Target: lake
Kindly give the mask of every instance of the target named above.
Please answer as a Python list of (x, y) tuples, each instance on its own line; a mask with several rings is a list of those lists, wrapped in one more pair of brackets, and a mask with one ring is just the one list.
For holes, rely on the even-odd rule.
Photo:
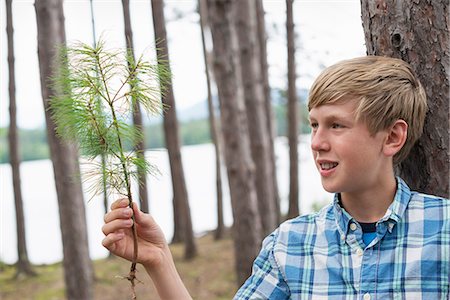
[[(22, 162), (21, 168), (22, 192), (23, 196), (27, 244), (29, 259), (34, 264), (46, 264), (62, 261), (62, 243), (52, 165), (50, 160)], [(197, 235), (215, 229), (217, 220), (216, 211), (215, 159), (213, 144), (183, 146), (182, 151), (183, 164), (194, 230)], [(170, 242), (173, 232), (172, 191), (168, 156), (165, 149), (146, 151), (146, 158), (157, 167), (161, 173), (158, 177), (148, 176), (150, 211), (161, 227)], [(0, 211), (0, 261), (7, 263), (17, 262), (15, 211), (13, 193), (11, 169), (9, 164), (0, 164), (0, 188), (1, 192)], [(309, 135), (302, 135), (299, 143), (300, 167), (300, 208), (302, 213), (311, 212), (313, 203), (326, 204), (333, 196), (323, 190), (310, 150)], [(85, 195), (90, 254), (92, 259), (107, 257), (108, 252), (101, 246), (104, 209), (101, 196), (88, 201), (90, 195)], [(282, 211), (286, 213), (289, 189), (289, 165), (287, 139), (278, 137), (275, 144), (277, 167), (277, 174)], [(225, 225), (232, 225), (232, 218), (228, 186), (227, 182), (223, 182), (224, 208)]]

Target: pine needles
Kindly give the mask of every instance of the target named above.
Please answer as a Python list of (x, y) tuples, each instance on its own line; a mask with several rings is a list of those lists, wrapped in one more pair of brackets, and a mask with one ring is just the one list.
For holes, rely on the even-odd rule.
[[(60, 49), (60, 59), (58, 72), (52, 81), (58, 94), (50, 101), (50, 107), (57, 133), (61, 138), (76, 143), (87, 159), (81, 170), (92, 197), (102, 192), (113, 191), (127, 197), (132, 207), (131, 181), (138, 181), (138, 170), (144, 170), (149, 174), (156, 169), (141, 156), (137, 155), (135, 148), (143, 135), (131, 124), (132, 108), (137, 102), (150, 114), (161, 114), (164, 109), (161, 99), (170, 75), (165, 63), (160, 60), (156, 63), (152, 64), (141, 57), (136, 60), (125, 50), (106, 50), (104, 41), (100, 41), (95, 47), (80, 42), (74, 46)], [(137, 236), (133, 225), (133, 232), (135, 243), (135, 253), (128, 279), (131, 283), (134, 292), (137, 251)], [(96, 159), (101, 156), (105, 158), (104, 164)], [(107, 191), (104, 191), (104, 180), (106, 180)]]

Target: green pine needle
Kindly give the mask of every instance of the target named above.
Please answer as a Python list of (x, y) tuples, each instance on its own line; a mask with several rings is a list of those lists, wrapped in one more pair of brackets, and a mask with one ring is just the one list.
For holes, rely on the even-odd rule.
[[(142, 56), (135, 60), (129, 55), (129, 51), (105, 49), (105, 44), (102, 40), (94, 47), (79, 42), (74, 46), (60, 49), (60, 66), (56, 76), (52, 79), (55, 90), (60, 92), (50, 100), (50, 106), (52, 117), (56, 125), (57, 134), (62, 138), (77, 144), (87, 160), (81, 167), (84, 181), (88, 183), (88, 192), (93, 196), (104, 192), (103, 178), (106, 178), (107, 190), (111, 190), (130, 198), (130, 180), (137, 180), (139, 176), (137, 170), (144, 170), (148, 173), (156, 174), (158, 170), (144, 159), (137, 156), (134, 150), (137, 144), (142, 138), (142, 133), (135, 128), (131, 123), (133, 104), (138, 103), (148, 114), (161, 114), (165, 108), (161, 101), (161, 97), (166, 91), (166, 85), (170, 77), (169, 69), (166, 62), (151, 63)], [(106, 163), (103, 167), (99, 156), (104, 156)]]

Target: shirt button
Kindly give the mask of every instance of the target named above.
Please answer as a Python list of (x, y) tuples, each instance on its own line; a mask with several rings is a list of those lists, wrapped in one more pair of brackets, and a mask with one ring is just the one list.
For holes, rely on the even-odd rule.
[[(363, 249), (359, 248), (358, 248), (356, 252), (358, 256), (363, 256)], [(370, 300), (370, 296), (369, 294), (369, 298)], [(368, 295), (367, 293), (366, 295)]]
[(351, 223), (350, 225), (350, 229), (353, 231), (355, 231), (357, 229), (357, 225), (355, 223)]
[(340, 238), (341, 238), (342, 241), (344, 241), (346, 237), (345, 234), (341, 234)]
[(371, 299), (371, 295), (369, 293), (365, 293), (367, 294), (364, 294), (363, 299), (366, 300), (370, 300)]

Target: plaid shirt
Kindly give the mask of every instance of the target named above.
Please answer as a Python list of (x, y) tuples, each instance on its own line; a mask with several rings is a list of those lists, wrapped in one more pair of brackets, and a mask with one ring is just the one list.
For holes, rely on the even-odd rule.
[(403, 180), (397, 178), (398, 185), (395, 198), (384, 216), (377, 224), (377, 236), (368, 246), (363, 243), (361, 226), (339, 205), (338, 195), (332, 203), (317, 213), (295, 218), (284, 223), (264, 240), (262, 250), (254, 262), (252, 275), (239, 290), (234, 299), (360, 299), (364, 300), (383, 299), (449, 299), (450, 287), (450, 200), (412, 192)]

